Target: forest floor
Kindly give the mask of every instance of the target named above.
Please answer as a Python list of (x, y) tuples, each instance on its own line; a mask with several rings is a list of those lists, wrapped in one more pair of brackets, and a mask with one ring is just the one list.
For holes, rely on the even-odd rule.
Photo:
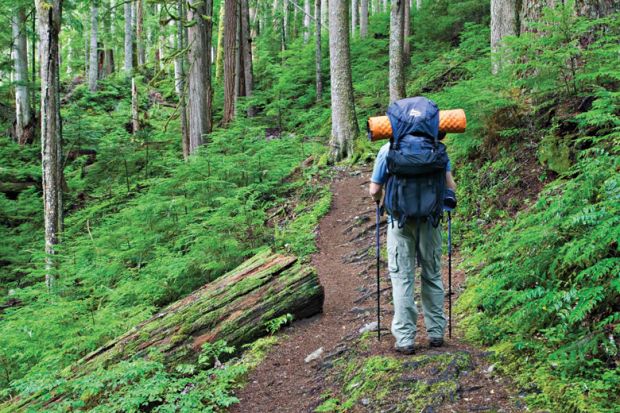
[[(231, 408), (231, 412), (240, 413), (336, 411), (368, 412), (513, 412), (526, 410), (522, 399), (508, 377), (499, 376), (494, 369), (493, 354), (465, 343), (456, 325), (451, 340), (446, 335), (446, 346), (436, 349), (429, 348), (421, 311), (419, 316), (415, 355), (407, 356), (394, 353), (394, 340), (389, 331), (392, 316), (391, 288), (385, 260), (385, 215), (382, 220), (381, 317), (382, 340), (377, 342), (376, 331), (360, 333), (360, 329), (376, 320), (376, 286), (374, 242), (375, 207), (367, 193), (370, 169), (339, 170), (332, 183), (333, 200), (331, 210), (320, 222), (317, 241), (319, 251), (311, 258), (325, 289), (324, 313), (309, 319), (296, 321), (279, 333), (279, 340), (259, 366), (249, 373), (246, 384), (237, 393), (240, 403)], [(465, 274), (456, 268), (460, 260), (457, 252), (453, 258), (453, 300), (460, 293)], [(444, 283), (447, 291), (447, 260), (443, 266)], [(419, 302), (419, 277), (416, 277), (416, 302)], [(316, 357), (311, 361), (305, 360), (313, 352)]]

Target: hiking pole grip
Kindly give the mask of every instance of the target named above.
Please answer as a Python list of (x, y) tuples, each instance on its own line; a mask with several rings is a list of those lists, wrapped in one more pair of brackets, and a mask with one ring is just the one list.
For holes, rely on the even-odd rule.
[(451, 232), (451, 211), (448, 211), (448, 265), (448, 274), (449, 292), (448, 296), (449, 306), (449, 338), (452, 339), (452, 255)]
[(380, 205), (379, 201), (376, 201), (376, 277), (377, 299), (377, 337), (379, 342), (381, 340), (380, 325), (380, 215), (381, 217), (380, 209)]

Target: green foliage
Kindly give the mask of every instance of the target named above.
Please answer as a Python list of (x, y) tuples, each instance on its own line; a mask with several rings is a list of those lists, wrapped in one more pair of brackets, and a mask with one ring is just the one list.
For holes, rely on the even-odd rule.
[[(149, 359), (140, 359), (121, 362), (107, 368), (102, 367), (92, 372), (74, 379), (57, 379), (51, 380), (49, 375), (43, 375), (19, 388), (22, 397), (42, 392), (52, 391), (50, 395), (58, 398), (53, 404), (36, 406), (50, 412), (61, 412), (77, 410), (95, 412), (137, 412), (147, 410), (155, 412), (214, 412), (230, 406), (239, 400), (231, 394), (234, 388), (248, 371), (248, 365), (242, 360), (232, 360), (227, 364), (213, 366), (213, 360), (233, 352), (234, 348), (227, 346), (225, 342), (218, 342), (203, 346), (197, 365), (179, 364), (174, 371), (169, 371), (161, 362), (157, 361), (157, 354), (152, 354)], [(10, 411), (10, 406), (0, 406), (1, 411)]]
[[(79, 79), (68, 81), (83, 70), (84, 34), (88, 32), (87, 4), (69, 3), (63, 17), (63, 141), (66, 157), (65, 230), (60, 251), (59, 283), (52, 295), (44, 289), (39, 148), (18, 146), (6, 139), (0, 140), (0, 182), (35, 182), (25, 190), (0, 196), (0, 294), (16, 304), (0, 312), (0, 398), (23, 397), (56, 388), (66, 397), (47, 409), (107, 411), (218, 411), (235, 402), (231, 391), (261, 359), (275, 339), (271, 336), (246, 348), (241, 360), (233, 359), (220, 368), (217, 359), (231, 356), (232, 348), (221, 342), (206, 346), (198, 362), (164, 369), (156, 354), (145, 360), (130, 360), (73, 380), (56, 381), (58, 371), (197, 287), (212, 280), (267, 244), (304, 257), (314, 252), (317, 222), (329, 209), (331, 200), (322, 148), (330, 134), (328, 39), (322, 36), (324, 99), (316, 104), (313, 40), (306, 45), (290, 26), (284, 34), (280, 10), (274, 14), (270, 3), (256, 3), (267, 20), (255, 42), (255, 89), (252, 98), (238, 100), (236, 122), (207, 136), (207, 145), (187, 163), (180, 161), (179, 120), (170, 106), (177, 103), (172, 78), (153, 64), (136, 71), (143, 126), (138, 134), (128, 134), (130, 104), (129, 79), (120, 73), (98, 81), (98, 92), (89, 92)], [(618, 282), (620, 99), (617, 71), (619, 16), (596, 20), (576, 17), (570, 4), (545, 11), (544, 17), (519, 38), (505, 40), (506, 65), (493, 77), (488, 39), (489, 3), (478, 0), (446, 1), (426, 2), (413, 16), (412, 54), (408, 70), (407, 95), (427, 94), (443, 108), (464, 108), (468, 116), (468, 132), (446, 138), (458, 184), (459, 208), (455, 214), (455, 240), (464, 255), (471, 256), (469, 285), (459, 302), (468, 338), (494, 346), (508, 370), (535, 406), (554, 411), (612, 411), (619, 402), (618, 342), (620, 286)], [(369, 37), (351, 39), (352, 72), (358, 120), (363, 132), (366, 117), (384, 113), (387, 103), (389, 13), (371, 15)], [(347, 410), (367, 391), (385, 397), (401, 366), (388, 358), (354, 359), (345, 371), (343, 394), (328, 394), (321, 411)], [(159, 15), (147, 12), (146, 31), (166, 37), (173, 25), (159, 26), (170, 11), (166, 5)], [(382, 144), (358, 140), (352, 162), (368, 162)], [(102, 32), (105, 45), (120, 51), (122, 38)], [(214, 84), (214, 109), (223, 106), (222, 83)], [(265, 325), (272, 333), (290, 320), (283, 315)], [(419, 403), (430, 391), (422, 387), (407, 390)], [(2, 103), (11, 98), (9, 82), (0, 82)], [(112, 22), (116, 33), (122, 33), (122, 12)], [(11, 36), (0, 30), (0, 42), (7, 51)], [(8, 53), (0, 59), (2, 73), (10, 71)], [(318, 159), (309, 167), (295, 168), (310, 155)], [(250, 105), (258, 111), (251, 121), (243, 115)], [(285, 214), (272, 214), (286, 202)], [(4, 20), (12, 8), (2, 5)]]
[[(479, 275), (469, 280), (468, 287), (460, 301), (460, 308), (469, 314), (466, 322), (469, 337), (488, 344), (510, 343), (509, 347), (503, 346), (518, 360), (533, 358), (538, 362), (523, 368), (534, 371), (537, 385), (552, 392), (549, 403), (557, 408), (565, 403), (575, 404), (575, 411), (600, 411), (618, 403), (618, 394), (609, 393), (618, 379), (618, 351), (615, 337), (620, 333), (618, 328), (620, 317), (617, 305), (620, 295), (620, 253), (617, 242), (620, 236), (620, 182), (618, 172), (620, 156), (601, 150), (594, 150), (585, 155), (569, 173), (577, 177), (560, 179), (548, 185), (533, 208), (492, 231), (485, 244), (481, 244), (469, 265), (485, 264)], [(574, 387), (578, 383), (589, 389), (587, 393), (562, 396), (564, 391)], [(555, 378), (553, 387), (544, 384), (553, 369)]]
[(267, 322), (265, 327), (268, 332), (273, 335), (278, 331), (284, 326), (291, 323), (293, 320), (293, 316), (288, 313), (278, 317), (277, 317)]
[[(618, 93), (614, 91), (615, 74), (611, 74), (615, 59), (611, 45), (617, 41), (617, 23), (607, 19), (587, 21), (561, 7), (548, 11), (536, 27), (538, 35), (525, 35), (506, 44), (514, 53), (511, 64), (505, 64), (496, 79), (485, 80), (478, 74), (438, 93), (438, 101), (458, 101), (461, 107), (483, 95), (479, 108), (466, 109), (469, 119), (473, 118), (477, 144), (471, 147), (469, 133), (451, 140), (462, 202), (459, 209), (468, 221), (458, 227), (467, 234), (470, 257), (467, 266), (471, 272), (466, 289), (459, 301), (459, 310), (467, 315), (464, 322), (468, 338), (493, 346), (505, 357), (505, 370), (522, 372), (516, 379), (527, 393), (531, 405), (558, 411), (591, 412), (612, 411), (618, 403), (618, 344), (620, 252), (618, 248), (620, 206), (619, 153)], [(564, 173), (553, 180), (541, 169), (544, 190), (516, 198), (516, 208), (510, 208), (511, 201), (498, 203), (504, 196), (520, 196), (517, 188), (527, 182), (535, 188), (538, 180), (519, 165), (526, 161), (526, 168), (541, 168), (523, 155), (524, 151), (539, 155), (547, 167)], [(593, 102), (590, 108), (573, 103), (578, 95), (582, 103), (584, 94)], [(538, 115), (537, 128), (524, 120)], [(477, 129), (478, 116), (486, 121), (483, 129)], [(468, 94), (477, 98), (468, 98), (461, 87), (469, 87)], [(479, 154), (475, 162), (471, 162), (474, 148)], [(554, 115), (546, 121), (544, 114), (551, 110)], [(524, 105), (523, 98), (531, 99), (531, 107)], [(585, 38), (590, 39), (591, 44), (578, 43)], [(522, 210), (513, 219), (511, 211)], [(493, 126), (507, 129), (493, 132)]]
[[(86, 155), (66, 164), (65, 173), (69, 189), (58, 284), (52, 295), (47, 293), (43, 284), (43, 256), (32, 252), (42, 250), (39, 193), (36, 187), (23, 192), (16, 201), (1, 198), (2, 213), (15, 227), (0, 226), (2, 233), (10, 235), (11, 243), (1, 246), (11, 266), (2, 269), (3, 288), (12, 289), (12, 297), (21, 304), (3, 312), (0, 327), (0, 384), (5, 389), (10, 380), (18, 389), (20, 377), (26, 382), (35, 375), (62, 368), (148, 317), (156, 310), (214, 279), (273, 241), (273, 229), (264, 225), (267, 211), (282, 202), (292, 186), (304, 184), (282, 181), (307, 157), (318, 152), (319, 144), (292, 135), (266, 140), (264, 127), (241, 119), (230, 127), (210, 134), (208, 144), (187, 163), (180, 161), (180, 147), (170, 110), (144, 101), (144, 110), (148, 110), (148, 122), (139, 134), (129, 135), (124, 127), (129, 114), (128, 96), (121, 94), (125, 79), (101, 82), (102, 91), (91, 93), (79, 85), (74, 92), (74, 102), (64, 107), (66, 145), (69, 151), (79, 148), (96, 150), (95, 162)], [(40, 173), (21, 161), (27, 151), (6, 164), (11, 175), (38, 177)], [(312, 248), (312, 228), (321, 210), (313, 219), (294, 224), (311, 234), (303, 234), (306, 248)], [(19, 150), (14, 144), (4, 144), (1, 154), (9, 160)], [(314, 171), (308, 171), (300, 179), (312, 179)], [(301, 241), (292, 240), (291, 244), (301, 246)], [(314, 208), (308, 196), (308, 208)]]
[[(490, 16), (490, 3), (478, 0), (466, 0), (455, 2), (444, 0), (437, 1), (422, 1), (422, 9), (414, 11), (413, 22), (414, 31), (413, 43), (423, 59), (433, 59), (442, 52), (446, 51), (459, 43), (459, 38), (466, 24), (475, 24), (485, 28), (489, 26)], [(413, 52), (414, 58), (418, 53)]]

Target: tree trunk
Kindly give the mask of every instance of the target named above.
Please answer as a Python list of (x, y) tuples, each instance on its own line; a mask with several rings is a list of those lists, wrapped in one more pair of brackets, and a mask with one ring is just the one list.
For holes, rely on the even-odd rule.
[(391, 0), (390, 21), (389, 56), (389, 88), (390, 102), (401, 99), (405, 96), (404, 71), (403, 49), (404, 7), (403, 0)]
[(56, 262), (54, 257), (62, 228), (63, 217), (62, 210), (61, 128), (60, 105), (59, 93), (60, 89), (59, 80), (59, 35), (61, 24), (61, 16), (62, 0), (36, 0), (36, 6), (39, 25), (39, 37), (41, 96), (41, 132), (42, 154), (42, 181), (44, 205), (45, 244), (46, 262), (46, 284), (49, 290), (54, 287)]
[(520, 34), (517, 27), (517, 5), (516, 0), (491, 0), (491, 49), (493, 54), (492, 71), (493, 74), (497, 73), (502, 64), (502, 58), (498, 53), (501, 41), (505, 36), (511, 36)]
[(125, 23), (124, 34), (124, 68), (126, 72), (131, 72), (133, 69), (133, 38), (132, 19), (133, 21), (132, 12), (132, 7), (130, 1), (126, 0), (124, 4), (124, 19)]
[(354, 139), (359, 131), (355, 111), (351, 72), (348, 20), (348, 0), (329, 0), (329, 36), (330, 58), (332, 125), (332, 135), (330, 143), (332, 160), (337, 161), (348, 157), (352, 152)]
[(315, 0), (315, 32), (316, 30), (315, 39), (315, 77), (316, 99), (317, 104), (322, 100), (322, 92), (323, 88), (322, 79), (322, 73), (321, 65), (322, 61), (321, 40), (321, 4), (322, 0)]
[[(314, 268), (302, 264), (294, 257), (263, 251), (243, 263), (234, 270), (207, 284), (188, 296), (168, 306), (127, 332), (87, 355), (68, 369), (68, 379), (84, 380), (85, 376), (104, 366), (110, 366), (123, 360), (148, 359), (155, 353), (159, 360), (171, 369), (182, 363), (195, 363), (205, 344), (222, 340), (240, 350), (244, 344), (249, 343), (267, 334), (267, 322), (290, 313), (296, 321), (322, 312), (324, 293)], [(16, 401), (13, 406), (15, 410), (42, 411), (49, 410), (50, 404), (60, 402), (64, 396), (62, 389), (56, 388), (36, 393), (29, 398)]]
[[(242, 26), (240, 4), (237, 4), (237, 30), (235, 56), (235, 106), (238, 98), (245, 96), (245, 82), (243, 53), (242, 30)], [(240, 3), (241, 0), (236, 0)]]
[(138, 66), (143, 66), (146, 62), (146, 57), (144, 39), (144, 9), (143, 0), (136, 0), (136, 17), (135, 15), (136, 23), (136, 40), (137, 58), (137, 62)]
[(361, 0), (360, 15), (360, 38), (366, 38), (368, 34), (368, 29), (369, 7), (369, 0)]
[(14, 60), (15, 82), (15, 101), (16, 113), (15, 134), (17, 142), (22, 145), (32, 141), (34, 131), (31, 122), (28, 70), (28, 59), (26, 25), (26, 20), (24, 8), (19, 6), (11, 20), (14, 43), (14, 49), (13, 54)]
[(140, 130), (139, 113), (139, 106), (137, 86), (135, 81), (135, 77), (132, 77), (131, 82), (131, 112), (132, 132), (134, 134)]
[[(37, 17), (36, 13), (32, 13), (32, 18), (31, 37), (30, 41), (31, 51), (30, 55), (31, 59), (31, 81), (32, 87), (30, 87), (30, 93), (31, 111), (32, 117), (36, 116), (37, 111), (35, 93), (35, 88), (37, 72), (36, 68), (37, 48), (37, 30), (36, 25)], [(34, 122), (34, 119), (31, 121)]]
[(310, 0), (304, 0), (304, 14), (303, 18), (304, 30), (304, 43), (308, 43), (309, 41), (312, 30), (311, 27), (311, 5)]
[[(242, 26), (241, 35), (241, 40), (243, 56), (243, 61), (245, 93), (245, 97), (251, 97), (253, 90), (253, 73), (252, 50), (252, 39), (250, 33), (250, 17), (248, 0), (241, 0), (241, 22)], [(248, 117), (253, 117), (255, 114), (255, 108), (251, 106), (248, 106), (247, 113)]]
[(185, 48), (184, 31), (184, 26), (183, 19), (184, 13), (183, 0), (177, 0), (177, 6), (178, 14), (176, 40), (176, 56), (174, 62), (175, 84), (175, 88), (179, 101), (179, 108), (181, 129), (183, 158), (187, 160), (190, 153), (190, 144), (187, 121), (187, 114), (185, 92), (185, 80), (184, 57), (180, 52)]
[(105, 51), (104, 66), (104, 75), (107, 76), (113, 73), (114, 73), (115, 67), (114, 57), (114, 53), (113, 49), (106, 49)]
[(95, 360), (111, 362), (137, 357), (147, 357), (150, 352), (158, 348), (163, 352), (165, 363), (170, 364), (188, 360), (195, 360), (204, 343), (223, 339), (230, 345), (238, 347), (267, 333), (265, 323), (289, 312), (296, 319), (306, 318), (321, 312), (324, 298), (324, 293), (314, 268), (301, 264), (296, 257), (274, 254), (266, 250), (243, 262), (240, 266), (194, 292), (190, 295), (172, 304), (127, 333), (84, 357), (76, 366), (77, 370), (88, 371)]
[(236, 60), (237, 16), (237, 4), (236, 0), (225, 0), (225, 15), (224, 38), (224, 109), (222, 122), (225, 126), (234, 118), (235, 112), (235, 82), (236, 76), (235, 72)]
[[(280, 26), (281, 40), (281, 49), (282, 51), (286, 50), (287, 44), (287, 40), (297, 37), (297, 8), (293, 8), (293, 20), (292, 29), (289, 27), (288, 32), (286, 27), (287, 23), (287, 18), (281, 13), (279, 21)], [(283, 8), (287, 4), (287, 0), (281, 0)], [(274, 3), (276, 6), (281, 3), (277, 0)]]
[(328, 5), (328, 0), (321, 0), (321, 23), (323, 27), (328, 27), (328, 16), (329, 12)]
[(620, 2), (616, 0), (601, 0), (597, 1), (587, 0), (576, 0), (574, 4), (575, 11), (578, 16), (583, 16), (591, 19), (595, 19), (607, 16), (620, 11)]
[(112, 0), (108, 1), (108, 12), (105, 19), (104, 26), (105, 33), (104, 44), (104, 56), (103, 77), (111, 75), (115, 70), (114, 53), (114, 49), (111, 47), (112, 39), (115, 39), (115, 27), (114, 23), (116, 20), (116, 8), (114, 5)]
[(404, 0), (404, 5), (403, 3), (404, 8), (403, 13), (404, 13), (403, 26), (403, 52), (404, 66), (406, 67), (409, 65), (411, 53), (411, 44), (409, 40), (409, 36), (411, 35), (411, 5), (410, 0)]
[(222, 79), (223, 71), (224, 49), (224, 33), (225, 11), (225, 5), (223, 0), (220, 5), (219, 16), (217, 43), (216, 57), (215, 66), (215, 77), (218, 82)]
[(99, 70), (98, 47), (98, 35), (97, 31), (98, 27), (98, 5), (95, 0), (91, 5), (91, 28), (90, 35), (89, 58), (88, 83), (89, 91), (94, 92), (97, 88), (97, 83)]
[(255, 39), (258, 35), (258, 23), (259, 21), (257, 12), (258, 8), (257, 4), (256, 7), (249, 7), (249, 17), (250, 37), (251, 39)]
[[(297, 26), (297, 15), (299, 11), (297, 7), (293, 7), (293, 19), (290, 18), (290, 5), (287, 0), (282, 0), (282, 7), (284, 7), (284, 26), (286, 30), (284, 30), (285, 35), (285, 39), (293, 39), (297, 38), (298, 33)], [(290, 24), (290, 20), (293, 20), (293, 24)], [(302, 22), (303, 24), (303, 17)]]
[(212, 124), (211, 113), (212, 108), (211, 65), (211, 41), (213, 0), (201, 0), (197, 2), (188, 3), (188, 21), (196, 22), (188, 30), (189, 58), (189, 69), (188, 82), (189, 86), (188, 107), (188, 118), (190, 147), (188, 152), (193, 153), (203, 142), (203, 136), (211, 131)]
[(420, 10), (422, 7), (422, 0), (416, 0), (416, 10)]
[(351, 0), (351, 34), (353, 38), (356, 34), (358, 22), (358, 8), (359, 4), (358, 0)]
[(101, 43), (98, 43), (97, 52), (97, 80), (102, 79), (104, 76), (105, 53), (105, 51)]
[(282, 4), (283, 14), (283, 28), (285, 35), (287, 38), (291, 37), (291, 30), (290, 19), (291, 21), (290, 5), (287, 0), (283, 0)]

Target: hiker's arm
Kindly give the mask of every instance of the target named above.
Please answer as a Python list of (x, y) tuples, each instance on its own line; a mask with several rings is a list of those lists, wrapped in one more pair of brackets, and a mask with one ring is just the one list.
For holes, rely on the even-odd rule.
[(448, 188), (454, 190), (452, 191), (456, 191), (456, 184), (452, 175), (451, 171), (447, 171), (446, 174), (446, 184)]
[(382, 185), (376, 183), (371, 181), (370, 184), (369, 189), (369, 193), (375, 202), (379, 202), (381, 199), (383, 191), (382, 189)]

